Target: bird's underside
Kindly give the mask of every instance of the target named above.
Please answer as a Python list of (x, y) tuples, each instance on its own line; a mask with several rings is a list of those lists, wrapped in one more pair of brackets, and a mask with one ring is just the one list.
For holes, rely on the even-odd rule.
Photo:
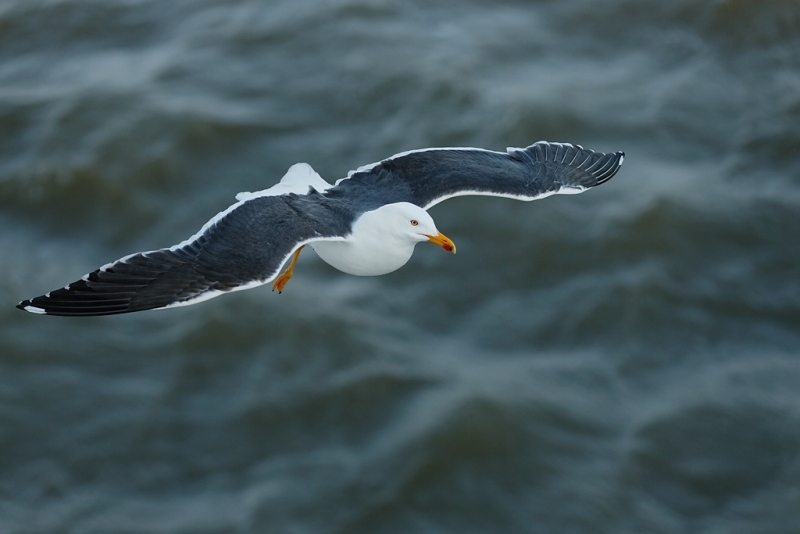
[[(499, 196), (524, 200), (533, 200), (554, 194), (577, 193), (606, 182), (618, 171), (625, 155), (621, 152), (603, 154), (569, 144), (540, 142), (523, 149), (510, 149), (505, 153), (469, 148), (418, 150), (400, 154), (352, 172), (334, 185), (327, 184), (307, 166), (293, 166), (278, 186), (261, 192), (240, 194), (238, 202), (213, 218), (193, 237), (173, 247), (130, 255), (99, 268), (67, 286), (19, 303), (18, 308), (34, 313), (73, 316), (105, 315), (193, 304), (227, 292), (250, 288), (276, 280), (272, 288), (281, 291), (291, 276), (297, 256), (304, 245), (317, 242), (354, 240), (353, 227), (363, 215), (397, 203), (407, 204), (421, 212), (447, 198), (463, 195)], [(279, 276), (280, 268), (291, 256), (292, 260), (287, 272)], [(404, 222), (414, 224), (420, 216)]]

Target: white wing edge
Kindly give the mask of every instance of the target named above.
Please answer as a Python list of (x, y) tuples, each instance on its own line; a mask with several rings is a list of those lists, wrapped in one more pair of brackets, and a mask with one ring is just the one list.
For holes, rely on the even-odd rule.
[(345, 237), (335, 237), (333, 238), (314, 238), (298, 242), (295, 246), (281, 261), (278, 268), (271, 274), (262, 280), (255, 280), (226, 291), (213, 290), (202, 293), (195, 297), (183, 301), (172, 303), (162, 307), (152, 309), (163, 309), (186, 306), (196, 304), (216, 297), (221, 295), (254, 288), (268, 283), (274, 280), (283, 269), (283, 267), (286, 263), (299, 248), (309, 243), (320, 241), (344, 241)]
[(551, 191), (535, 196), (528, 196), (507, 194), (470, 190), (460, 191), (456, 193), (440, 197), (422, 208), (426, 210), (448, 199), (460, 196), (490, 196), (513, 199), (527, 202), (541, 199), (558, 194), (578, 194), (587, 190), (587, 188), (571, 188), (565, 187), (555, 191)]

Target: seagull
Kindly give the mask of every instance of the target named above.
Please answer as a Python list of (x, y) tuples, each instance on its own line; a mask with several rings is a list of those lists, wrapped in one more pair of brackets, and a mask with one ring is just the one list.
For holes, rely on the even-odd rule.
[[(300, 251), (308, 244), (326, 263), (347, 274), (373, 276), (391, 273), (406, 264), (418, 243), (431, 242), (454, 254), (456, 249), (454, 242), (439, 231), (427, 210), (445, 199), (465, 195), (495, 196), (530, 201), (556, 194), (577, 194), (607, 181), (616, 174), (624, 160), (624, 152), (600, 153), (572, 144), (541, 141), (524, 148), (508, 148), (505, 153), (475, 148), (429, 148), (404, 152), (349, 172), (348, 176), (330, 185), (305, 162), (293, 165), (279, 183), (263, 191), (238, 193), (237, 202), (208, 221), (196, 234), (173, 247), (131, 254), (100, 267), (67, 286), (19, 303), (17, 307), (30, 313), (66, 316), (99, 316), (195, 304), (226, 293), (251, 288), (272, 282), (272, 290), (282, 291), (293, 274)], [(280, 274), (282, 266), (290, 260), (287, 270)]]

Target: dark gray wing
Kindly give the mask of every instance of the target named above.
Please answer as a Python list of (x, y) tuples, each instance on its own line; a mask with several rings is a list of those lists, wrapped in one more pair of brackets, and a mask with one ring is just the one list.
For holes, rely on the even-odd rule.
[(359, 168), (326, 193), (330, 195), (342, 194), (360, 198), (372, 210), (372, 204), (404, 201), (411, 202), (426, 209), (450, 197), (462, 195), (484, 195), (508, 197), (523, 200), (532, 200), (559, 193), (577, 193), (605, 182), (615, 175), (624, 160), (624, 152), (602, 153), (585, 149), (577, 145), (541, 141), (523, 149), (511, 148), (505, 153), (469, 148), (426, 149), (401, 153), (378, 163)]
[(282, 265), (299, 246), (310, 241), (341, 238), (349, 233), (351, 225), (347, 215), (330, 210), (319, 193), (313, 192), (308, 195), (265, 196), (237, 203), (211, 220), (192, 238), (174, 247), (130, 255), (100, 268), (65, 287), (20, 303), (17, 307), (35, 313), (72, 316), (109, 315), (199, 302), (229, 291), (254, 287), (275, 279)]

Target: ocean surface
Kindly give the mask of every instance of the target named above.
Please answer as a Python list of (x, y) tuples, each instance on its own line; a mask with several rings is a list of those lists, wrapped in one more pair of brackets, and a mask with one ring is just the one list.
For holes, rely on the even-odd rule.
[[(77, 533), (416, 533), (685, 533), (800, 533), (800, 3), (793, 0), (434, 1), (330, 0), (3, 0), (0, 4), (0, 533)], [(457, 243), (458, 256), (421, 244), (409, 264), (386, 277), (364, 278), (341, 274), (307, 251), (282, 295), (265, 286), (182, 308), (99, 318), (42, 317), (15, 310), (16, 302), (58, 288), (125, 254), (177, 244), (234, 201), (235, 193), (271, 187), (294, 162), (307, 162), (329, 181), (398, 152), (433, 146), (522, 147), (543, 139), (626, 153), (624, 167), (610, 182), (578, 196), (557, 196), (530, 203), (497, 198), (459, 197), (431, 208), (439, 229)]]

